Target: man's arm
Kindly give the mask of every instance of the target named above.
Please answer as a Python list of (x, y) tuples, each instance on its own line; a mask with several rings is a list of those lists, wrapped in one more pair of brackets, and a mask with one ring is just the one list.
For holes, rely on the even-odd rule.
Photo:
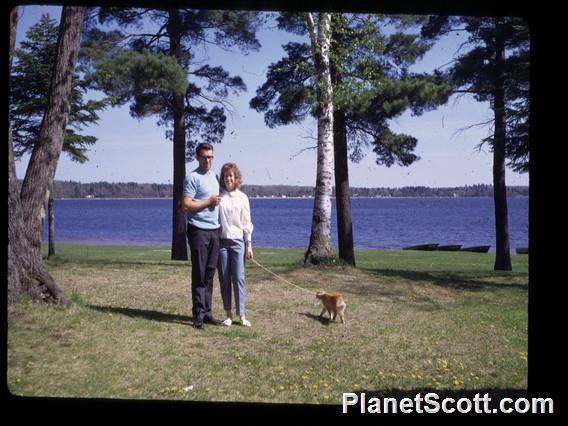
[(215, 195), (210, 197), (203, 200), (195, 200), (190, 197), (184, 197), (182, 201), (182, 209), (187, 213), (195, 213), (209, 207), (214, 207), (220, 204), (221, 198), (217, 195)]

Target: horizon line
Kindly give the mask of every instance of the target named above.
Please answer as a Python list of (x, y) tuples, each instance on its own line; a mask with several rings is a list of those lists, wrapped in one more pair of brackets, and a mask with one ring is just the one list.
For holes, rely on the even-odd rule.
[[(438, 186), (416, 185), (392, 186), (349, 186), (349, 188), (374, 188), (391, 189), (414, 188), (446, 189), (451, 188), (459, 188), (479, 186), (493, 186), (493, 184), (479, 183), (468, 184), (449, 186)], [(173, 186), (173, 183), (146, 182), (126, 181), (107, 181), (103, 180), (84, 182), (73, 180), (62, 180), (58, 179), (53, 182), (63, 182), (78, 183), (83, 185), (90, 184), (104, 183), (115, 184), (126, 184), (149, 185), (164, 185)], [(315, 188), (315, 185), (287, 184), (266, 184), (244, 183), (240, 186), (270, 186)], [(506, 187), (511, 188), (515, 187), (520, 188), (530, 188), (529, 184), (524, 185), (506, 185)], [(17, 179), (18, 183), (24, 180), (22, 179)], [(331, 188), (335, 188), (334, 184)]]

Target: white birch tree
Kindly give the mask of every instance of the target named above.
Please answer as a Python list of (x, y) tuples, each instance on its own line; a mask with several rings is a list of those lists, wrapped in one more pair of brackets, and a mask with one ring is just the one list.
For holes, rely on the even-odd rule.
[(333, 252), (331, 240), (331, 218), (332, 204), (331, 200), (334, 175), (333, 166), (334, 162), (333, 149), (333, 96), (330, 67), (331, 23), (331, 13), (319, 13), (317, 21), (317, 30), (312, 13), (307, 12), (304, 16), (311, 42), (311, 49), (316, 71), (317, 97), (317, 114), (318, 128), (316, 186), (309, 245), (305, 255), (304, 264), (317, 264), (333, 258)]

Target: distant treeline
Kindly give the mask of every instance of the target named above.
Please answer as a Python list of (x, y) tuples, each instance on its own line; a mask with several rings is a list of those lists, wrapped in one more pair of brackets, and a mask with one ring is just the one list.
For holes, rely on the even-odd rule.
[[(83, 183), (71, 181), (54, 181), (54, 198), (58, 199), (65, 198), (173, 198), (173, 185), (168, 184), (134, 183), (135, 182), (121, 183), (98, 182), (90, 183)], [(398, 188), (350, 188), (351, 197), (485, 197), (493, 195), (492, 185), (479, 184), (470, 186), (442, 188), (432, 188), (421, 186), (413, 186)], [(272, 185), (243, 185), (241, 189), (250, 197), (313, 197), (315, 188), (306, 186)], [(512, 197), (519, 196), (529, 196), (528, 186), (512, 186), (507, 188), (508, 196)]]

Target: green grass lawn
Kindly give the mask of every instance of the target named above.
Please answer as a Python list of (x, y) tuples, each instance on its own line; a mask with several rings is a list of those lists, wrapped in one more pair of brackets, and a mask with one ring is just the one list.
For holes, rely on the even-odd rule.
[[(168, 248), (67, 245), (57, 245), (57, 257), (47, 262), (49, 270), (71, 302), (66, 306), (45, 305), (25, 298), (11, 308), (8, 324), (8, 387), (14, 395), (95, 398), (157, 399), (328, 404), (340, 404), (343, 392), (363, 391), (394, 392), (415, 389), (433, 389), (454, 392), (479, 389), (527, 389), (528, 316), (528, 256), (512, 255), (513, 272), (493, 272), (494, 254), (376, 250), (356, 251), (357, 267), (338, 266), (302, 267), (303, 250), (255, 249), (255, 260), (302, 290), (294, 287), (250, 262), (247, 267), (248, 316), (253, 328), (210, 326), (201, 331), (191, 328), (190, 262), (170, 261)], [(347, 300), (346, 325), (318, 318), (321, 308), (314, 294), (317, 288), (342, 292)], [(224, 315), (216, 276), (213, 305), (214, 316), (222, 319)]]

